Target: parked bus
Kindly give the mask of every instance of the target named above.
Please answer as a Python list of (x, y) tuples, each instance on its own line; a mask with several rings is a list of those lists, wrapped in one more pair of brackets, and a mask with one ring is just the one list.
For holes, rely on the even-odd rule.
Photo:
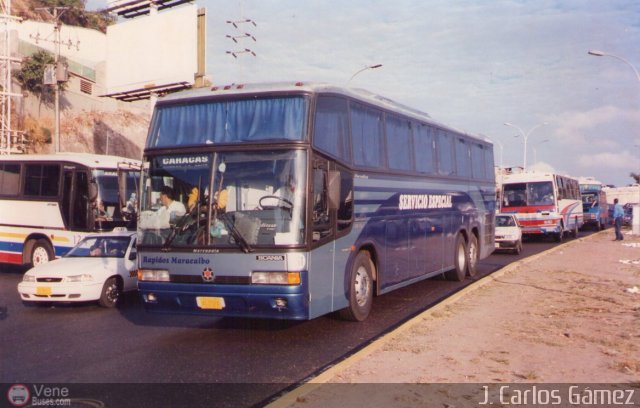
[(579, 179), (579, 186), (583, 205), (584, 225), (588, 225), (594, 227), (599, 230), (603, 230), (609, 223), (609, 207), (605, 190), (603, 190), (604, 185), (600, 182), (591, 177)]
[(515, 174), (505, 175), (502, 182), (502, 193), (501, 212), (516, 214), (520, 223), (523, 227), (523, 234), (534, 235), (552, 235), (558, 242), (562, 241), (564, 234), (570, 232), (575, 238), (583, 224), (583, 210), (578, 181), (572, 178), (556, 174), (546, 173), (523, 172)]
[(87, 233), (125, 227), (135, 229), (137, 188), (139, 187), (140, 162), (121, 157), (76, 153), (62, 153), (53, 155), (14, 155), (0, 156), (0, 262), (17, 264), (36, 265), (47, 262), (66, 253)]
[(477, 261), (488, 256), (494, 249), (495, 192), (492, 145), (487, 139), (473, 137), (435, 122), (427, 115), (370, 93), (326, 85), (297, 83), (242, 85), (187, 91), (162, 98), (156, 105), (144, 153), (139, 234), (139, 289), (148, 311), (230, 316), (294, 319), (309, 319), (337, 310), (347, 320), (363, 321), (370, 313), (373, 297), (444, 272), (449, 279), (460, 281), (476, 272)]

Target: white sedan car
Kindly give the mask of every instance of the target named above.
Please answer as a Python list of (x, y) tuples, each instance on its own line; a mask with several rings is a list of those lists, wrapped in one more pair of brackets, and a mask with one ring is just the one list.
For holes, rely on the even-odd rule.
[(18, 285), (18, 291), (24, 303), (29, 304), (33, 302), (66, 302), (97, 301), (103, 307), (115, 307), (122, 292), (137, 289), (136, 244), (136, 233), (129, 231), (113, 231), (115, 232), (88, 235), (82, 240), (62, 258), (35, 267), (26, 272), (22, 281)]
[(495, 250), (510, 250), (519, 255), (522, 250), (522, 233), (520, 225), (515, 215), (509, 214), (497, 214), (495, 220), (496, 224), (495, 233)]

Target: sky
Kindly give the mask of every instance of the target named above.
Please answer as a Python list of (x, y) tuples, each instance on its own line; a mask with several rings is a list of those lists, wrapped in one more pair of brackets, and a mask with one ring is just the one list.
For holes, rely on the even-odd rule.
[[(436, 120), (472, 134), (485, 136), (494, 142), (496, 165), (523, 166), (525, 133), (527, 136), (527, 168), (552, 170), (573, 176), (591, 176), (606, 184), (622, 186), (633, 182), (629, 172), (640, 173), (640, 81), (633, 67), (640, 69), (640, 10), (636, 0), (348, 0), (199, 0), (194, 3), (207, 9), (207, 73), (215, 85), (276, 81), (317, 81), (366, 89), (428, 113)], [(625, 59), (629, 64), (615, 57), (587, 55), (591, 48)], [(105, 0), (88, 0), (88, 9), (104, 8)], [(257, 24), (239, 24), (237, 29), (226, 21), (252, 19)], [(250, 48), (256, 55), (242, 53), (235, 58), (226, 52)], [(238, 45), (229, 38), (247, 32), (256, 37), (238, 39)], [(381, 68), (364, 70), (349, 81), (353, 74), (366, 67), (381, 63)], [(506, 126), (505, 121), (521, 128)]]

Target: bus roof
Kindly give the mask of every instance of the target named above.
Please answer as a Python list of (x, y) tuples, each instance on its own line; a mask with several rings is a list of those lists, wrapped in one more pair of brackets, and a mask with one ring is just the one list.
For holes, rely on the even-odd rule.
[(408, 116), (426, 123), (451, 130), (485, 142), (489, 144), (494, 144), (487, 137), (480, 135), (474, 135), (436, 121), (427, 113), (410, 107), (360, 88), (343, 87), (321, 82), (270, 82), (268, 83), (236, 84), (193, 89), (172, 93), (159, 99), (157, 105), (170, 104), (189, 100), (223, 98), (231, 96), (237, 96), (253, 94), (261, 94), (292, 93), (305, 94), (320, 93), (337, 94), (345, 96)]
[(544, 181), (548, 181), (553, 180), (553, 177), (557, 175), (564, 177), (573, 179), (573, 177), (560, 175), (559, 174), (544, 172), (523, 172), (521, 173), (507, 174), (502, 176), (502, 184), (515, 183), (531, 182)]
[(30, 154), (8, 155), (0, 156), (0, 161), (23, 162), (45, 161), (52, 162), (70, 162), (86, 166), (90, 168), (117, 168), (119, 164), (125, 163), (136, 166), (140, 166), (142, 161), (124, 157), (86, 153), (63, 152), (52, 154)]

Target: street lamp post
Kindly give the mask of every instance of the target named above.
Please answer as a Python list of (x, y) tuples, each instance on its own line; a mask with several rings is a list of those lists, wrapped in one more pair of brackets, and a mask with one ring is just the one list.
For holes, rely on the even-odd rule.
[(526, 171), (527, 167), (527, 141), (530, 134), (537, 128), (547, 124), (547, 122), (544, 122), (533, 127), (526, 133), (519, 127), (515, 125), (508, 122), (503, 123), (505, 126), (509, 126), (514, 128), (517, 129), (522, 136), (524, 140), (524, 148), (523, 167), (523, 171)]
[(363, 68), (354, 73), (351, 77), (347, 82), (347, 86), (355, 76), (366, 70), (379, 68), (383, 66), (382, 64), (376, 64), (374, 65), (370, 65)]
[[(640, 74), (633, 64), (624, 58), (617, 55), (612, 54), (597, 50), (592, 49), (588, 51), (589, 55), (601, 57), (602, 56), (606, 56), (614, 58), (619, 60), (623, 62), (629, 66), (634, 72), (639, 83), (640, 83)], [(633, 214), (632, 233), (635, 235), (640, 235), (640, 186), (639, 184), (638, 189), (639, 196), (637, 205), (634, 206), (633, 210)]]
[(537, 146), (544, 143), (549, 142), (549, 139), (545, 139), (537, 143), (533, 146), (534, 160), (534, 164), (537, 164)]

